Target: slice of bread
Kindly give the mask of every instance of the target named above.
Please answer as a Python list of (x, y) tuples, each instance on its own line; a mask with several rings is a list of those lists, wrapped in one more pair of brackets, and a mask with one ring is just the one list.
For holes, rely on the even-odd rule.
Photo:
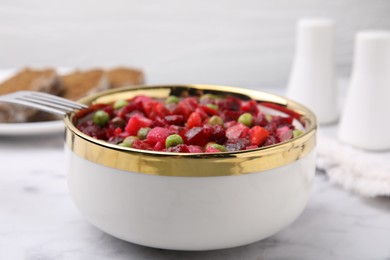
[[(137, 69), (122, 67), (118, 67), (109, 70), (97, 69), (93, 69), (82, 71), (77, 70), (69, 74), (59, 77), (54, 69), (39, 70), (35, 70), (27, 68), (19, 72), (11, 78), (0, 84), (0, 95), (22, 90), (32, 90), (50, 93), (55, 95), (59, 95), (71, 100), (77, 100), (87, 95), (111, 88), (115, 88), (130, 85), (144, 84), (144, 75), (142, 71)], [(42, 112), (22, 106), (13, 105), (4, 103), (0, 103), (0, 122), (4, 123), (27, 122), (53, 120), (59, 118), (46, 113)]]
[(91, 69), (93, 70), (81, 71), (76, 71), (72, 73), (62, 76), (61, 79), (64, 85), (65, 89), (62, 97), (72, 100), (77, 100), (87, 95), (95, 93), (109, 88), (109, 83), (108, 78), (105, 71), (101, 69)]
[[(25, 68), (4, 82), (0, 84), (0, 95), (6, 94), (17, 91), (28, 90), (38, 91), (56, 95), (60, 95), (64, 89), (55, 70), (53, 69), (44, 69), (40, 70)], [(39, 110), (32, 109), (24, 106), (14, 105), (15, 104), (0, 103), (0, 123), (9, 123), (26, 122), (37, 114)]]
[(144, 84), (144, 75), (142, 71), (137, 69), (122, 67), (117, 67), (119, 68), (114, 68), (107, 71), (108, 78), (109, 80), (110, 88), (115, 88), (129, 85), (133, 85)]

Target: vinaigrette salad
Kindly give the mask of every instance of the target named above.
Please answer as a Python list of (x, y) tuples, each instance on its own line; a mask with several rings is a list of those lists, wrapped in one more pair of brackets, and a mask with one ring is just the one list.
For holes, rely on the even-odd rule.
[(141, 95), (127, 100), (122, 99), (109, 104), (95, 104), (84, 110), (79, 111), (76, 116), (75, 124), (78, 129), (89, 136), (121, 146), (144, 150), (185, 153), (209, 153), (230, 152), (268, 146), (289, 140), (302, 134), (293, 124), (294, 116), (278, 116), (266, 114), (260, 110), (258, 103), (254, 100), (242, 100), (233, 96), (222, 97), (209, 94), (197, 97), (182, 97), (170, 96), (165, 99), (157, 99)]

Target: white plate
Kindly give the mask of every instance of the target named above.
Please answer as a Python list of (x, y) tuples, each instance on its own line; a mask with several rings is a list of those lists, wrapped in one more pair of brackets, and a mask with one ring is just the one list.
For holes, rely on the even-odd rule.
[(0, 135), (5, 136), (17, 136), (26, 135), (24, 136), (33, 135), (38, 135), (49, 134), (60, 133), (64, 131), (64, 125), (63, 120), (57, 120), (53, 121), (40, 122), (20, 123), (0, 123)]
[[(60, 133), (64, 131), (64, 124), (62, 120), (57, 120), (53, 121), (38, 122), (16, 123), (0, 123), (0, 135), (5, 136), (40, 135), (49, 134)], [(0, 72), (0, 82), (12, 76), (12, 75), (19, 70), (11, 69), (2, 69)], [(69, 72), (73, 69), (69, 68), (58, 68), (57, 71), (60, 74), (64, 74)]]

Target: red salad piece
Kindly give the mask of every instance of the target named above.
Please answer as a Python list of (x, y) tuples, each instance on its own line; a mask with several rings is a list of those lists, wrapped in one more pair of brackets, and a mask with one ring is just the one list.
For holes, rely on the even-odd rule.
[(197, 112), (192, 112), (189, 117), (187, 121), (187, 127), (191, 129), (191, 128), (196, 127), (198, 127), (202, 125), (202, 119), (201, 115)]
[(125, 131), (131, 135), (136, 135), (140, 128), (147, 127), (151, 126), (152, 122), (153, 121), (149, 119), (138, 114), (135, 114), (135, 115), (131, 117), (127, 124), (125, 128)]
[(251, 113), (256, 114), (259, 112), (259, 109), (256, 101), (254, 100), (249, 100), (251, 101), (243, 102), (241, 106), (241, 111), (247, 112)]
[(125, 147), (146, 150), (180, 153), (212, 153), (229, 152), (254, 149), (279, 143), (292, 139), (294, 130), (293, 119), (299, 119), (298, 115), (281, 106), (267, 103), (260, 103), (276, 109), (280, 107), (282, 112), (286, 112), (288, 116), (275, 116), (267, 115), (260, 110), (257, 100), (241, 100), (237, 97), (229, 96), (224, 97), (207, 94), (201, 97), (196, 96), (183, 98), (172, 96), (166, 99), (156, 99), (142, 95), (123, 101), (123, 106), (114, 106), (114, 102), (110, 104), (95, 104), (88, 108), (77, 113), (75, 123), (76, 127), (84, 133), (92, 137)]
[(280, 142), (283, 142), (292, 138), (293, 134), (292, 130), (287, 126), (285, 126), (278, 128), (276, 131), (276, 135)]
[(260, 126), (253, 126), (249, 131), (249, 140), (251, 145), (259, 146), (260, 145), (266, 140), (269, 135), (269, 133), (267, 130)]
[(239, 123), (235, 125), (230, 127), (226, 130), (226, 137), (229, 139), (243, 138), (243, 137), (247, 136), (249, 129), (248, 127), (240, 123)]
[(161, 127), (155, 127), (148, 132), (146, 139), (151, 142), (154, 143), (160, 142), (164, 143), (166, 139), (170, 134), (170, 133), (169, 129)]
[(218, 115), (218, 110), (214, 108), (211, 106), (202, 105), (201, 108), (207, 115)]
[(190, 153), (201, 153), (203, 152), (202, 147), (193, 145), (188, 145), (187, 147)]
[(202, 146), (206, 145), (208, 143), (208, 139), (203, 130), (203, 127), (196, 127), (189, 129), (185, 134), (185, 140), (187, 144), (191, 144), (195, 145)]
[(208, 153), (216, 153), (221, 152), (221, 151), (217, 149), (210, 146), (206, 147), (206, 148), (205, 152)]

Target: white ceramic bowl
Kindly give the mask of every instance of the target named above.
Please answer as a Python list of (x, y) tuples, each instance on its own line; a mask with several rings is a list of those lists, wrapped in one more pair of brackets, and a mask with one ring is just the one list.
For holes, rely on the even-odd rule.
[(257, 241), (272, 235), (286, 227), (296, 219), (305, 207), (315, 170), (315, 151), (316, 123), (314, 115), (306, 108), (292, 101), (271, 94), (229, 87), (202, 85), (187, 85), (183, 86), (161, 86), (129, 88), (105, 92), (83, 99), (83, 103), (109, 102), (119, 98), (136, 96), (141, 93), (155, 97), (166, 97), (171, 94), (180, 95), (211, 93), (227, 93), (244, 98), (256, 99), (259, 104), (296, 115), (296, 123), (305, 129), (305, 133), (299, 137), (284, 143), (254, 150), (230, 153), (208, 154), (184, 154), (143, 151), (112, 145), (89, 137), (77, 130), (72, 123), (74, 114), (66, 117), (66, 141), (65, 145), (69, 188), (72, 198), (79, 209), (92, 224), (115, 237), (138, 244), (159, 248), (181, 250), (207, 250), (234, 247)]

